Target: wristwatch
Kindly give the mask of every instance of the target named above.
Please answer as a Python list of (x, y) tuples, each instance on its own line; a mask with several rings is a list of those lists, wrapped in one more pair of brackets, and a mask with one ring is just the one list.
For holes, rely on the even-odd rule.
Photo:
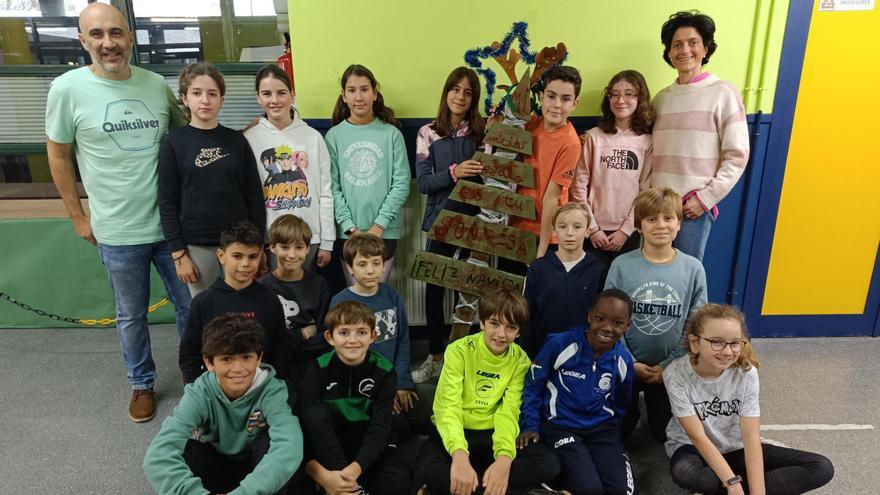
[(726, 481), (724, 485), (726, 487), (736, 484), (738, 484), (742, 482), (742, 477), (739, 475), (735, 475), (735, 476)]

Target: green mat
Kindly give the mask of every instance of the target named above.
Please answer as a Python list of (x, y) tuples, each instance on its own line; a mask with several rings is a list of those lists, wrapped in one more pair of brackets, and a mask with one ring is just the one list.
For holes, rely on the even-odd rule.
[[(2, 297), (6, 294), (21, 303), (43, 312), (77, 320), (115, 318), (114, 297), (105, 271), (96, 248), (75, 235), (70, 219), (0, 219), (0, 253), (4, 254), (3, 265), (0, 269), (0, 328), (88, 327), (85, 325), (59, 320), (24, 309)], [(149, 314), (150, 323), (170, 323), (174, 321), (173, 306), (168, 303)], [(154, 267), (152, 273), (150, 304), (154, 304), (166, 297), (164, 287)]]

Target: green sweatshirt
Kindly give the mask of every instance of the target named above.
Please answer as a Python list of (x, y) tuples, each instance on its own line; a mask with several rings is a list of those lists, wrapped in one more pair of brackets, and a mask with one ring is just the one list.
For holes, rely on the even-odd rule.
[(402, 234), (403, 221), (402, 210), (409, 193), (411, 177), (407, 154), (401, 132), (394, 126), (383, 122), (377, 118), (367, 125), (356, 125), (343, 121), (329, 130), (325, 137), (331, 161), (331, 186), (337, 230), (337, 238), (347, 238), (343, 233), (355, 227), (364, 232), (375, 224), (385, 227), (383, 239), (399, 239)]
[(447, 450), (451, 454), (458, 450), (469, 450), (463, 430), (493, 430), (493, 453), (496, 458), (502, 454), (514, 459), (516, 454), (515, 440), (519, 432), (518, 425), (525, 373), (529, 368), (530, 362), (525, 352), (516, 344), (512, 344), (502, 356), (495, 356), (487, 347), (484, 340), (484, 332), (459, 339), (449, 345), (444, 356), (444, 364), (436, 391), (433, 407), (433, 420)]
[(260, 432), (267, 428), (271, 446), (256, 468), (228, 495), (274, 494), (292, 477), (302, 461), (302, 435), (298, 419), (293, 415), (287, 402), (288, 397), (286, 384), (275, 378), (275, 371), (271, 366), (262, 364), (251, 389), (236, 401), (230, 401), (220, 387), (214, 372), (204, 373), (193, 383), (186, 385), (183, 397), (171, 415), (165, 419), (159, 432), (150, 444), (144, 460), (144, 470), (154, 489), (160, 494), (210, 494), (201, 484), (201, 480), (190, 471), (182, 456), (187, 441), (192, 438), (212, 445), (219, 453), (234, 457), (250, 455), (248, 448)]

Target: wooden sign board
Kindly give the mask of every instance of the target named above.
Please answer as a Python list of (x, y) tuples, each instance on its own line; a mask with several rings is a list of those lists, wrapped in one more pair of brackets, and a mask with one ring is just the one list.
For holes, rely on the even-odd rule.
[(535, 187), (534, 176), (534, 169), (528, 164), (522, 162), (484, 153), (477, 151), (471, 159), (481, 162), (483, 168), (481, 174), (496, 179), (509, 182), (513, 182), (519, 185), (531, 188)]
[(480, 252), (484, 252), (525, 263), (529, 263), (535, 259), (537, 239), (534, 233), (529, 232), (505, 225), (491, 224), (470, 216), (443, 209), (428, 232), (428, 238)]
[(468, 294), (481, 296), (492, 290), (503, 288), (518, 292), (522, 292), (524, 284), (524, 277), (511, 274), (495, 269), (481, 266), (431, 253), (421, 251), (416, 253), (409, 276), (415, 279), (449, 288)]
[(520, 128), (501, 124), (497, 124), (488, 128), (484, 138), (484, 143), (515, 152), (530, 155), (532, 154), (532, 138), (530, 132)]
[(467, 181), (459, 180), (448, 198), (468, 204), (532, 220), (536, 218), (536, 210), (533, 198), (513, 193), (508, 190)]

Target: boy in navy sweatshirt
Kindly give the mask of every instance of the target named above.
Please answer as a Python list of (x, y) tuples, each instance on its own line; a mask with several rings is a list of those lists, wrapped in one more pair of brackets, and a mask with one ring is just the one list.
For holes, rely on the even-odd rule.
[(588, 327), (574, 327), (565, 332), (549, 335), (526, 376), (520, 419), (521, 431), (517, 441), (519, 449), (541, 439), (557, 453), (562, 468), (560, 478), (564, 489), (576, 495), (631, 494), (635, 491), (634, 480), (619, 432), (621, 422), (629, 407), (634, 372), (632, 357), (619, 340), (629, 327), (633, 303), (625, 293), (617, 289), (609, 289), (600, 293), (587, 317)]
[(596, 296), (604, 285), (607, 269), (598, 258), (584, 250), (584, 243), (590, 226), (590, 217), (583, 205), (579, 203), (567, 203), (557, 210), (552, 220), (553, 228), (558, 241), (558, 250), (550, 252), (534, 261), (529, 267), (526, 275), (524, 295), (529, 305), (529, 321), (522, 331), (521, 346), (533, 360), (548, 334), (562, 332), (572, 327), (585, 325), (586, 310), (594, 305)]
[(377, 236), (367, 233), (357, 233), (347, 239), (343, 247), (343, 260), (354, 281), (352, 286), (342, 290), (333, 297), (330, 304), (331, 308), (344, 301), (358, 301), (372, 309), (375, 315), (377, 336), (370, 348), (393, 363), (397, 377), (397, 390), (394, 403), (394, 414), (411, 412), (418, 398), (411, 373), (409, 328), (404, 303), (399, 293), (392, 287), (380, 281), (384, 270), (385, 262), (385, 243)]
[(259, 267), (263, 244), (262, 230), (248, 222), (236, 222), (222, 231), (217, 255), (223, 268), (224, 278), (218, 280), (208, 289), (193, 298), (189, 318), (179, 349), (179, 365), (186, 383), (192, 383), (206, 370), (202, 357), (202, 337), (203, 327), (216, 316), (229, 312), (256, 319), (264, 329), (265, 335), (263, 362), (271, 364), (275, 369), (279, 379), (290, 380), (290, 352), (285, 338), (284, 313), (280, 302), (272, 292), (258, 283), (254, 282), (253, 278)]

